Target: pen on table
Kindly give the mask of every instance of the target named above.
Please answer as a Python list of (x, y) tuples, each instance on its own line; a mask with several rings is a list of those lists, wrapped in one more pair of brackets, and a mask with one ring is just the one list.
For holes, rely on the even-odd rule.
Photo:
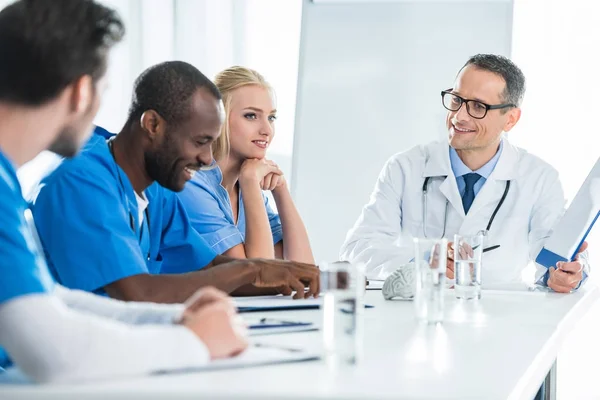
[(253, 343), (253, 347), (262, 348), (269, 348), (287, 351), (290, 352), (301, 352), (304, 350), (297, 348), (293, 348), (284, 346), (276, 345), (261, 343)]
[(270, 318), (261, 318), (260, 321), (261, 324), (269, 323), (269, 322), (273, 323), (288, 324), (298, 324), (298, 322), (282, 320), (278, 319)]

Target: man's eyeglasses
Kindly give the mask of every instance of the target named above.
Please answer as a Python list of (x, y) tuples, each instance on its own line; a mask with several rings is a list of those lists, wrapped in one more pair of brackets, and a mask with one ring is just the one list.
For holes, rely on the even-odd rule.
[(463, 104), (466, 104), (467, 113), (472, 117), (476, 119), (483, 119), (487, 114), (488, 110), (501, 109), (512, 107), (517, 107), (515, 104), (509, 103), (495, 105), (491, 105), (475, 100), (471, 100), (465, 99), (453, 93), (452, 92), (452, 88), (441, 92), (443, 106), (448, 110), (456, 112), (461, 108)]

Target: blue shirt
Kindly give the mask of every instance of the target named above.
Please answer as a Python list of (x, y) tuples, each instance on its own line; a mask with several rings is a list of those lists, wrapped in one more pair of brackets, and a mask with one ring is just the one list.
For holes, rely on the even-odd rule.
[[(0, 305), (21, 296), (33, 294), (46, 293), (53, 290), (54, 283), (48, 271), (47, 265), (25, 218), (26, 203), (22, 196), (14, 165), (0, 152)], [(0, 368), (10, 366), (10, 360), (5, 351), (0, 346)]]
[(54, 172), (42, 181), (39, 193), (34, 201), (33, 210), (34, 217), (51, 271), (59, 283), (69, 287), (104, 294), (103, 286), (133, 275), (142, 274), (159, 274), (162, 270), (164, 258), (174, 265), (185, 264), (189, 271), (200, 269), (213, 260), (216, 254), (192, 227), (181, 203), (175, 194), (154, 182), (144, 192), (149, 202), (147, 212), (140, 223), (135, 192), (125, 172), (116, 164), (106, 141), (106, 131), (98, 128), (79, 156), (64, 161)]
[[(233, 247), (245, 241), (246, 222), (245, 213), (242, 197), (243, 193), (239, 192), (239, 207), (237, 225), (235, 222), (228, 192), (221, 184), (222, 180), (222, 173), (219, 167), (209, 171), (199, 171), (185, 186), (184, 190), (177, 194), (187, 212), (193, 226), (217, 253), (222, 254)], [(267, 197), (263, 194), (263, 198), (271, 229), (274, 244), (282, 240), (282, 228), (280, 219), (277, 213), (272, 210)]]
[(475, 184), (474, 189), (475, 197), (477, 195), (493, 171), (499, 160), (503, 149), (503, 141), (502, 139), (498, 150), (492, 159), (483, 166), (477, 170), (473, 171), (463, 163), (454, 148), (450, 147), (450, 161), (452, 170), (456, 178), (457, 183), (460, 195), (463, 196), (466, 184), (463, 175), (474, 172), (482, 176)]

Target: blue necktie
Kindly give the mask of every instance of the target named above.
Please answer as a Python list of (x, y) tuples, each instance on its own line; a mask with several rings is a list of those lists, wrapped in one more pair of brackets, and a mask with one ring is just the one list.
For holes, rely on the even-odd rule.
[(469, 173), (464, 175), (463, 174), (463, 178), (465, 183), (465, 191), (462, 197), (462, 201), (465, 213), (467, 214), (473, 202), (475, 197), (474, 186), (481, 177), (481, 175), (474, 173)]

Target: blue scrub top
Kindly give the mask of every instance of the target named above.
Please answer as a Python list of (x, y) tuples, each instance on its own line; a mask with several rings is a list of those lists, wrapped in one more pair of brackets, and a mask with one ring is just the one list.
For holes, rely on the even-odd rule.
[[(209, 171), (198, 171), (191, 180), (187, 182), (184, 189), (178, 196), (186, 210), (193, 226), (217, 253), (222, 254), (233, 247), (245, 241), (246, 217), (242, 198), (243, 194), (240, 190), (239, 203), (239, 209), (237, 226), (234, 222), (233, 214), (229, 197), (227, 190), (221, 185), (222, 179), (222, 173), (218, 167)], [(270, 205), (267, 196), (263, 195), (264, 202), (271, 228), (274, 244), (282, 240), (282, 230), (280, 218)]]
[(198, 270), (212, 261), (216, 254), (192, 227), (181, 203), (174, 193), (153, 182), (145, 191), (149, 204), (140, 228), (137, 203), (133, 188), (126, 174), (116, 163), (110, 152), (106, 139), (111, 134), (98, 127), (78, 157), (64, 161), (54, 172), (42, 181), (41, 187), (33, 205), (33, 215), (51, 270), (57, 281), (67, 287), (105, 294), (103, 286), (133, 275), (160, 273), (163, 266), (163, 258), (168, 254), (169, 263), (173, 265), (184, 264), (188, 270)]
[[(38, 247), (24, 215), (27, 205), (22, 196), (20, 185), (17, 179), (15, 167), (0, 151), (0, 305), (18, 297), (26, 295), (51, 292), (54, 285), (41, 251)], [(10, 359), (4, 350), (0, 346), (0, 368), (4, 368), (10, 365)]]

